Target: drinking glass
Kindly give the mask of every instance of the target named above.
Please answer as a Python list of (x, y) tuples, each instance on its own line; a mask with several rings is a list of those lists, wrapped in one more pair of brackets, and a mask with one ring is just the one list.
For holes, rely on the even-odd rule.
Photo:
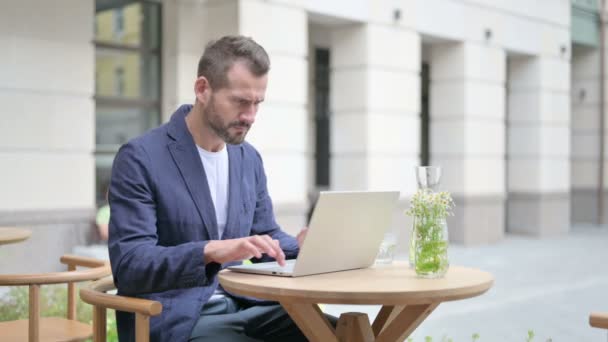
[(382, 242), (377, 256), (375, 260), (376, 264), (391, 264), (394, 259), (396, 247), (396, 241), (397, 243), (396, 236), (392, 233), (386, 233)]

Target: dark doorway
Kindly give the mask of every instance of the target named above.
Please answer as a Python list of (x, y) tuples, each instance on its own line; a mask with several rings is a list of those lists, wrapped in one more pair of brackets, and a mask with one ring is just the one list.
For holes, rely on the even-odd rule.
[(430, 146), (429, 105), (430, 77), (430, 64), (424, 61), (421, 66), (421, 75), (420, 79), (421, 85), (421, 106), (420, 129), (420, 164), (424, 166), (430, 164)]
[(317, 189), (327, 189), (330, 185), (330, 122), (329, 100), (330, 92), (330, 53), (329, 49), (323, 48), (315, 48), (315, 78), (314, 82), (315, 104), (315, 184)]

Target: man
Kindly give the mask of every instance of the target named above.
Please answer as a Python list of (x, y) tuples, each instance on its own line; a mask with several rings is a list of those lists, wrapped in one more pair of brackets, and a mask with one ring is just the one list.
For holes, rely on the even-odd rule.
[[(240, 36), (227, 36), (208, 44), (200, 61), (194, 88), (196, 97), (194, 105), (182, 105), (167, 123), (129, 142), (119, 150), (113, 166), (110, 193), (111, 212), (109, 246), (113, 275), (119, 294), (151, 299), (162, 302), (163, 314), (151, 319), (151, 338), (157, 341), (297, 341), (306, 339), (279, 304), (230, 295), (218, 285), (217, 272), (224, 268), (250, 258), (259, 261), (277, 260), (282, 265), (285, 259), (296, 257), (305, 232), (295, 238), (283, 232), (275, 221), (271, 200), (267, 191), (266, 178), (260, 154), (244, 139), (255, 118), (259, 105), (264, 99), (268, 79), (269, 59), (264, 49), (251, 39)], [(118, 329), (121, 340), (134, 340), (134, 316), (126, 313), (117, 313)]]

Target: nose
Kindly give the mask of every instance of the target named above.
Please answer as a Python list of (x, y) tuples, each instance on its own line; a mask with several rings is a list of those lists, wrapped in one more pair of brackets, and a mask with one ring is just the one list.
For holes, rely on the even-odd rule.
[(257, 104), (253, 104), (248, 105), (247, 108), (242, 111), (240, 115), (240, 120), (247, 123), (251, 125), (252, 124), (254, 123), (258, 108), (257, 109)]

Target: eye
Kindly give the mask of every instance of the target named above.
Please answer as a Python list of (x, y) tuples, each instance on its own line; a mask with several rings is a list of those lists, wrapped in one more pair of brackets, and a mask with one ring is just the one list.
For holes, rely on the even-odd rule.
[(250, 101), (245, 99), (237, 99), (236, 101), (239, 106), (248, 106), (250, 103)]

